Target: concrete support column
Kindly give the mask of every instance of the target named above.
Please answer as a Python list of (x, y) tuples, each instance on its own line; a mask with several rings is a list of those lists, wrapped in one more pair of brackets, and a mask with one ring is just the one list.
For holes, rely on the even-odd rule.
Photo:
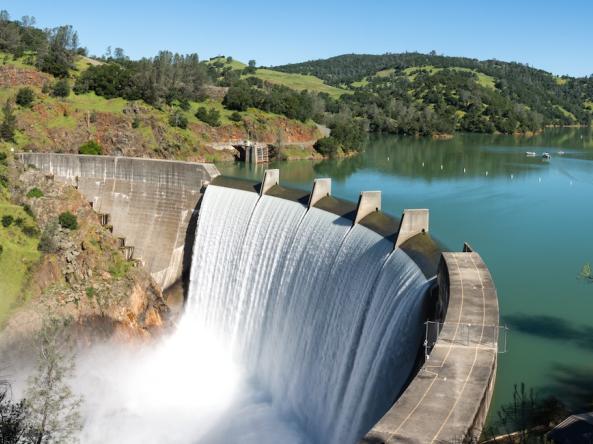
[(261, 185), (260, 192), (260, 196), (264, 195), (274, 186), (279, 185), (279, 169), (269, 169), (265, 170), (263, 179)]
[(372, 213), (381, 210), (381, 191), (365, 191), (360, 193), (360, 196), (358, 202), (354, 224), (359, 223), (363, 218)]
[(314, 180), (312, 191), (309, 199), (308, 208), (314, 207), (316, 203), (323, 198), (331, 195), (331, 178), (319, 178)]
[(410, 238), (422, 232), (427, 232), (429, 228), (429, 209), (406, 209), (403, 214), (400, 225), (395, 244), (396, 249), (398, 247)]

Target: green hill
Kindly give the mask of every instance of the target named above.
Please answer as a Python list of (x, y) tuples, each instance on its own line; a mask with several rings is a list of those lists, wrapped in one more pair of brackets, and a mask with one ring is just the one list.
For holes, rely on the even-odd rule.
[(414, 125), (406, 124), (407, 115), (423, 113), (432, 115), (419, 126), (430, 132), (435, 129), (480, 132), (520, 132), (537, 130), (548, 125), (590, 125), (592, 114), (593, 78), (559, 77), (545, 71), (518, 63), (444, 56), (432, 54), (406, 53), (377, 55), (349, 54), (326, 59), (273, 67), (285, 73), (316, 76), (331, 85), (356, 91), (353, 97), (343, 95), (343, 100), (356, 110), (357, 115), (370, 119), (372, 127), (379, 131), (416, 132)]

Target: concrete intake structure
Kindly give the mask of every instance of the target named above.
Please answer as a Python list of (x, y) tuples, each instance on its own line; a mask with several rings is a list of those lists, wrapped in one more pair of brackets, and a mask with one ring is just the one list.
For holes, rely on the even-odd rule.
[[(278, 170), (268, 170), (261, 184), (220, 176), (214, 165), (117, 157), (24, 153), (18, 155), (21, 161), (77, 186), (121, 241), (121, 248), (127, 248), (127, 254), (142, 260), (160, 285), (165, 288), (175, 282), (189, 264), (186, 259), (192, 248), (199, 203), (205, 186), (212, 184), (211, 190), (218, 199), (210, 199), (210, 211), (227, 196), (222, 189), (242, 190), (244, 194), (230, 193), (241, 206), (247, 199), (259, 216), (271, 216), (278, 199), (292, 202), (284, 206), (295, 214), (296, 225), (308, 216), (310, 224), (320, 218), (336, 221), (331, 229), (345, 233), (343, 239), (362, 233), (361, 226), (378, 235), (384, 245), (387, 239), (385, 266), (394, 255), (401, 259), (406, 254), (424, 275), (429, 288), (423, 298), (426, 302), (424, 319), (428, 320), (424, 348), (421, 338), (414, 338), (413, 348), (422, 356), (402, 393), (394, 393), (385, 407), (357, 438), (366, 443), (427, 443), (448, 442), (479, 435), (489, 406), (496, 371), (498, 330), (498, 308), (496, 292), (488, 270), (478, 254), (466, 247), (462, 253), (444, 253), (428, 232), (428, 210), (405, 210), (399, 220), (382, 213), (380, 192), (362, 192), (358, 205), (332, 197), (330, 179), (316, 179), (311, 192), (282, 188)], [(357, 264), (358, 249), (345, 249), (341, 259)], [(380, 291), (389, 301), (390, 287), (376, 280), (372, 292)], [(245, 261), (229, 253), (238, 266), (245, 266)], [(337, 253), (342, 248), (335, 243), (331, 245)], [(414, 356), (405, 364), (414, 367)], [(257, 227), (250, 227), (254, 236), (258, 235)], [(244, 231), (239, 228), (234, 232), (237, 237)], [(304, 249), (309, 241), (301, 238)], [(273, 254), (275, 249), (261, 250)], [(278, 217), (279, 225), (286, 219)]]

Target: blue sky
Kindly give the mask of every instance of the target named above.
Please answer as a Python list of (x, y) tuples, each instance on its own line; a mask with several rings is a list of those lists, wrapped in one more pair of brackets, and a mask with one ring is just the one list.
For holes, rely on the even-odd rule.
[(259, 65), (273, 65), (328, 57), (345, 53), (374, 53), (434, 50), (441, 54), (518, 61), (558, 74), (593, 75), (593, 2), (588, 0), (498, 0), (372, 1), (319, 1), (300, 0), (296, 2), (248, 0), (243, 1), (123, 0), (99, 0), (91, 2), (67, 0), (0, 0), (0, 9), (7, 9), (14, 19), (28, 14), (35, 16), (39, 27), (50, 27), (69, 23), (78, 30), (82, 46), (87, 46), (91, 54), (103, 54), (107, 46), (121, 47), (133, 58), (153, 55), (161, 48), (183, 53), (197, 52), (202, 59), (222, 54), (241, 60), (255, 59)]

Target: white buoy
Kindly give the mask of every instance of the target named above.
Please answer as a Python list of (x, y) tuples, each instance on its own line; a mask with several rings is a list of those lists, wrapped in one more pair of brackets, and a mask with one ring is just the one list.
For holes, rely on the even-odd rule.
[(485, 175), (488, 176), (488, 171), (486, 171)]
[(466, 168), (463, 168), (463, 172), (465, 175), (466, 171)]
[(441, 169), (442, 170), (443, 170), (443, 166), (442, 163), (440, 167)]

